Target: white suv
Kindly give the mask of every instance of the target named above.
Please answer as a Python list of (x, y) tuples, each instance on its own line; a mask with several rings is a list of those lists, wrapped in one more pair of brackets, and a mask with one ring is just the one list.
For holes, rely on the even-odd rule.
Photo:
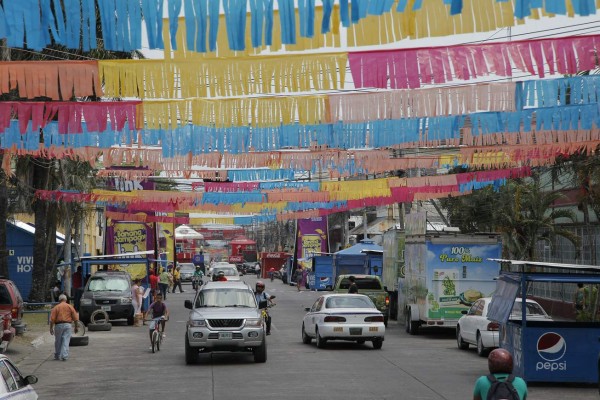
[(191, 310), (188, 318), (185, 340), (185, 356), (187, 365), (198, 362), (200, 352), (224, 351), (245, 352), (252, 352), (256, 363), (265, 362), (267, 357), (265, 328), (263, 319), (255, 298), (252, 288), (243, 282), (208, 282), (198, 291), (193, 302), (185, 299), (185, 307)]

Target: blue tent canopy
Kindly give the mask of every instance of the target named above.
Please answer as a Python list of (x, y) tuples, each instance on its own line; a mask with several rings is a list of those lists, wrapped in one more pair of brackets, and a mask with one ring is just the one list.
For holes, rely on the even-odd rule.
[(366, 254), (362, 251), (383, 251), (383, 247), (377, 244), (372, 240), (367, 239), (363, 239), (358, 243), (346, 249), (341, 250), (333, 254), (336, 255), (362, 255)]

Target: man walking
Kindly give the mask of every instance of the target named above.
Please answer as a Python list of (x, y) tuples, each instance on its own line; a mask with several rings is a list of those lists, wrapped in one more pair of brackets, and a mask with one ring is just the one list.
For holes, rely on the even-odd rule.
[[(65, 361), (69, 358), (69, 346), (71, 335), (71, 323), (78, 321), (78, 314), (74, 308), (69, 304), (67, 302), (67, 297), (65, 294), (61, 294), (58, 299), (59, 303), (51, 310), (50, 323), (50, 334), (55, 336), (55, 348), (54, 359)], [(75, 325), (75, 333), (79, 332), (78, 331), (77, 325)]]
[(180, 267), (178, 266), (174, 268), (173, 275), (173, 286), (172, 293), (175, 293), (177, 286), (179, 289), (180, 293), (183, 293), (184, 291), (182, 288), (181, 282)]

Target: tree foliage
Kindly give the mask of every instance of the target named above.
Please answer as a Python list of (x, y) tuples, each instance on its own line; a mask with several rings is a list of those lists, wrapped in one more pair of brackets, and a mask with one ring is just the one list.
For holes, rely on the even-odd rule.
[(535, 175), (532, 180), (510, 180), (497, 191), (490, 187), (476, 191), (469, 195), (455, 198), (444, 199), (441, 203), (448, 213), (448, 217), (452, 225), (459, 227), (463, 233), (486, 232), (495, 232), (503, 234), (504, 256), (513, 259), (536, 260), (536, 244), (540, 241), (552, 242), (556, 236), (562, 236), (579, 248), (579, 237), (563, 227), (560, 223), (575, 222), (576, 218), (574, 213), (569, 209), (554, 207), (555, 203), (564, 196), (558, 191), (544, 189), (541, 184), (539, 176)]

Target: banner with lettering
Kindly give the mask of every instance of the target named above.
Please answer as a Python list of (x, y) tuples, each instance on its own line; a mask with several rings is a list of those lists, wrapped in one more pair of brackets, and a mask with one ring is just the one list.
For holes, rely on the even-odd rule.
[(301, 219), (297, 221), (297, 239), (295, 256), (297, 260), (307, 258), (313, 255), (317, 255), (321, 253), (328, 253), (329, 249), (328, 240), (328, 229), (327, 216), (305, 219)]
[[(139, 252), (153, 249), (154, 237), (152, 225), (139, 222), (119, 221), (108, 220), (106, 231), (106, 254), (123, 254)], [(111, 266), (113, 270), (123, 270), (129, 272), (132, 278), (142, 278), (146, 276), (146, 264), (125, 264), (125, 258), (124, 263)], [(140, 258), (140, 256), (131, 256), (133, 257)]]

